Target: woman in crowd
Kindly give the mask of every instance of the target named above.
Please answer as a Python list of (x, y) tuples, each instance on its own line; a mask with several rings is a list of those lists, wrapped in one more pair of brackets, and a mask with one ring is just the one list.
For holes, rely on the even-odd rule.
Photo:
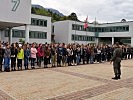
[(39, 46), (37, 50), (38, 63), (38, 66), (41, 67), (41, 64), (43, 60), (44, 52), (42, 45), (43, 44), (39, 44)]
[(80, 63), (80, 57), (81, 51), (80, 50), (80, 46), (78, 44), (77, 49), (77, 59), (76, 60), (78, 66)]
[(52, 67), (56, 67), (56, 58), (57, 54), (56, 56), (56, 50), (55, 45), (52, 45), (51, 50), (51, 59)]
[(67, 50), (68, 54), (68, 66), (74, 65), (73, 64), (73, 50), (71, 45), (69, 45)]
[(101, 63), (101, 47), (99, 45), (97, 48), (97, 63)]
[(48, 60), (50, 56), (50, 50), (46, 44), (46, 46), (44, 50), (44, 68), (48, 68), (47, 64), (48, 66)]
[(25, 70), (26, 70), (30, 69), (28, 67), (28, 65), (30, 54), (30, 49), (28, 48), (28, 44), (25, 44), (24, 47), (24, 64)]
[(62, 49), (61, 44), (57, 46), (57, 67), (61, 67), (62, 55)]
[(16, 59), (18, 51), (17, 52), (16, 44), (14, 42), (11, 46), (11, 71), (16, 71)]
[(6, 46), (4, 54), (4, 71), (9, 72), (10, 70), (10, 58), (11, 54), (10, 45), (8, 44), (6, 44)]
[(5, 51), (4, 50), (2, 47), (1, 43), (0, 46), (0, 72), (2, 72), (2, 66), (4, 54)]
[(71, 50), (73, 50), (72, 61), (73, 65), (75, 65), (76, 67), (77, 63), (77, 50), (76, 45), (73, 45), (73, 49)]
[(35, 69), (35, 61), (37, 57), (36, 55), (37, 53), (37, 49), (35, 48), (35, 44), (33, 43), (31, 49), (30, 50), (31, 56), (30, 54), (31, 62), (31, 68), (34, 69)]
[(24, 51), (21, 44), (19, 44), (17, 56), (17, 66), (19, 71), (21, 69), (22, 71), (22, 61), (24, 58)]

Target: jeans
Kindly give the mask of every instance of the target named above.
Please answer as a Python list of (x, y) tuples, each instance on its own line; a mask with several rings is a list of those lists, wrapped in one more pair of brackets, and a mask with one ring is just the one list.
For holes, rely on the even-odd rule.
[(78, 55), (77, 58), (77, 64), (81, 63), (80, 62), (80, 55)]
[(94, 58), (92, 54), (90, 57), (90, 64), (93, 64), (94, 62), (93, 58)]
[(24, 59), (24, 63), (25, 69), (28, 69), (28, 62), (29, 60), (26, 56)]
[(35, 62), (36, 58), (31, 58), (31, 67), (34, 67), (35, 66)]
[(4, 57), (4, 71), (6, 68), (10, 68), (10, 58), (8, 57)]

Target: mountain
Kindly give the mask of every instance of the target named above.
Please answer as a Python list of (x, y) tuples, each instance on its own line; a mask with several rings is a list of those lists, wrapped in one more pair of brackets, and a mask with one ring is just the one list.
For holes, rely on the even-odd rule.
[(57, 10), (52, 8), (44, 8), (48, 11), (49, 10), (54, 13), (58, 14), (62, 17), (63, 16), (65, 16)]
[(53, 13), (55, 13), (62, 17), (65, 16), (57, 10), (52, 8), (45, 8), (39, 5), (32, 5), (33, 8), (46, 9), (44, 10), (51, 11)]

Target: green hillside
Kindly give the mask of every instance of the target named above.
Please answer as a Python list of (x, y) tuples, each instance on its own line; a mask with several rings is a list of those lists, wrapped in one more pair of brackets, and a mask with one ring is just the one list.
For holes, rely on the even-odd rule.
[(61, 21), (66, 20), (70, 20), (79, 21), (77, 16), (76, 13), (71, 13), (70, 15), (66, 16), (60, 16), (59, 14), (55, 13), (54, 13), (48, 9), (49, 10), (47, 10), (43, 8), (32, 7), (31, 12), (33, 14), (41, 15), (46, 16), (52, 17), (52, 22)]

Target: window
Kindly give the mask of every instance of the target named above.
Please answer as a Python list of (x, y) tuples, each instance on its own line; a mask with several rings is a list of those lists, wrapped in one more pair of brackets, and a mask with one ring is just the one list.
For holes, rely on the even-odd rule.
[(72, 24), (72, 30), (84, 31), (95, 32), (122, 32), (129, 31), (129, 26), (116, 26), (102, 27), (87, 27), (85, 30), (84, 27), (85, 26), (81, 25)]
[(47, 33), (45, 32), (40, 32), (34, 31), (30, 31), (29, 36), (31, 38), (46, 39), (47, 39)]
[(45, 20), (44, 22), (44, 26), (47, 27), (47, 21)]
[(40, 26), (43, 26), (44, 25), (43, 22), (44, 24), (43, 20), (40, 20)]
[(38, 22), (35, 24), (39, 26), (40, 24), (40, 20), (35, 20)]
[(77, 41), (95, 41), (95, 38), (93, 37), (88, 36), (84, 35), (75, 35), (73, 33), (71, 39)]
[(36, 25), (36, 21), (33, 17), (31, 20), (31, 25)]
[(32, 18), (31, 19), (31, 25), (42, 26), (47, 27), (47, 20), (40, 19)]
[(25, 36), (25, 31), (23, 30), (14, 30), (12, 31), (13, 33), (12, 37), (13, 35), (13, 37), (24, 38)]
[(129, 31), (129, 26), (126, 26), (126, 31)]
[(54, 33), (54, 25), (52, 28), (52, 33)]
[(7, 29), (5, 32), (5, 37), (9, 37), (9, 31)]
[(72, 40), (76, 40), (74, 38), (74, 35), (72, 35)]

